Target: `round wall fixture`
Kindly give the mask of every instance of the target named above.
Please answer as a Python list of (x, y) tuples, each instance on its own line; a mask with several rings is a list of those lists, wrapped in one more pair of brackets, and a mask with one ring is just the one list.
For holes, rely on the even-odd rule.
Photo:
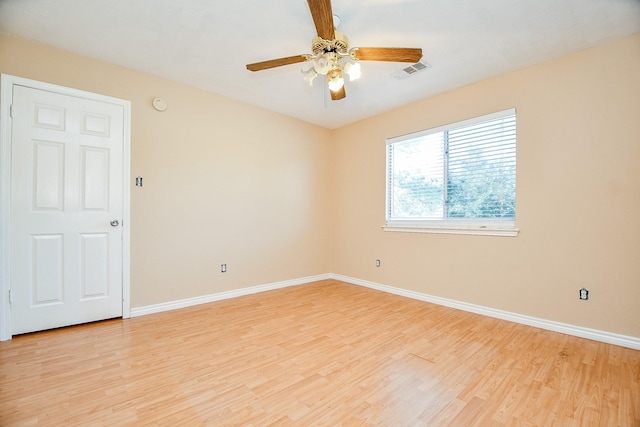
[(164, 99), (160, 98), (154, 98), (152, 102), (153, 107), (158, 111), (165, 111), (167, 108), (167, 103)]

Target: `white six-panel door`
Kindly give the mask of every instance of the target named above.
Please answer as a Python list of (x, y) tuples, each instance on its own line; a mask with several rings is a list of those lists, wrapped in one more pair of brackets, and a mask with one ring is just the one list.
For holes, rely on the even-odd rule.
[(123, 316), (123, 163), (124, 113), (122, 105), (81, 98), (28, 87), (13, 85), (11, 152), (11, 244), (11, 334), (17, 334)]

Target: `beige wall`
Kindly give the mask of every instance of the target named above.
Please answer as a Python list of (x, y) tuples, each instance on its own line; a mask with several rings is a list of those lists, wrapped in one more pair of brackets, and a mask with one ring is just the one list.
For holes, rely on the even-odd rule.
[[(67, 53), (5, 34), (0, 34), (0, 72), (131, 100), (132, 106), (132, 177), (143, 176), (144, 187), (131, 186), (131, 304), (136, 307), (326, 273), (330, 271), (329, 242), (329, 157), (328, 130), (162, 79)], [(156, 95), (166, 98), (169, 108), (160, 114), (152, 108), (151, 101)], [(227, 263), (228, 273), (220, 273), (221, 263)]]
[[(333, 139), (332, 168), (333, 191), (332, 272), (339, 274), (437, 296), (556, 321), (633, 336), (640, 337), (640, 34), (635, 36), (455, 90), (337, 130)], [(392, 137), (509, 108), (517, 108), (517, 225), (521, 231), (517, 238), (383, 232), (385, 197), (385, 138)], [(591, 301), (578, 301), (578, 288), (585, 286), (591, 290)], [(375, 258), (382, 259), (382, 267), (375, 268)]]
[[(144, 188), (132, 187), (132, 307), (141, 306), (331, 272), (432, 295), (640, 338), (640, 75), (640, 35), (462, 88), (334, 131), (321, 128), (162, 79), (71, 54), (0, 33), (0, 72), (128, 99), (132, 102), (132, 176), (144, 176)], [(517, 224), (521, 231), (517, 238), (397, 233), (383, 233), (385, 193), (385, 138), (391, 137), (512, 107), (517, 108), (518, 131)], [(167, 112), (157, 113), (149, 103), (158, 95), (170, 103)], [(591, 301), (579, 302), (577, 290), (584, 285), (591, 290)], [(219, 273), (220, 263), (228, 263), (229, 273)], [(375, 268), (374, 259), (381, 258), (383, 267)]]

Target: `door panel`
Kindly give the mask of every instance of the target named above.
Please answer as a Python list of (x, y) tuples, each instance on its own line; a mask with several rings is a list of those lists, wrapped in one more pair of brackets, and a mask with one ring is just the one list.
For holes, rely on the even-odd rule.
[(90, 147), (82, 147), (82, 210), (92, 210), (109, 211), (108, 199), (109, 191), (109, 150), (100, 148)]
[(11, 205), (11, 249), (12, 333), (17, 334), (122, 316), (123, 265), (122, 226), (112, 227), (109, 222), (116, 219), (122, 224), (123, 210), (123, 179), (124, 113), (123, 106), (14, 85), (13, 94)]
[(65, 148), (64, 144), (52, 142), (38, 141), (34, 141), (34, 165), (33, 170), (35, 187), (33, 191), (34, 196), (33, 199), (34, 203), (33, 210), (52, 210), (64, 211), (64, 162)]
[(66, 108), (48, 105), (43, 105), (38, 103), (34, 103), (34, 126), (47, 129), (51, 129), (63, 131), (65, 130), (65, 109)]
[(32, 235), (32, 261), (31, 265), (33, 269), (31, 296), (31, 302), (32, 306), (57, 304), (65, 302), (63, 300), (64, 291), (63, 286), (64, 281), (63, 276), (63, 235)]
[(81, 254), (82, 277), (81, 296), (82, 299), (101, 297), (108, 296), (109, 290), (109, 235), (106, 233), (94, 233), (90, 234), (81, 234), (82, 241)]

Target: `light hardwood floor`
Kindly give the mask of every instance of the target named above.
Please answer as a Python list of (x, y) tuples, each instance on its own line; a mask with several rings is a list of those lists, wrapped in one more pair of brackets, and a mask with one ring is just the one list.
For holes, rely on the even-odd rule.
[(126, 320), (114, 320), (15, 337), (13, 341), (0, 343), (0, 426), (25, 425), (77, 426), (100, 425), (183, 425), (410, 426), (640, 426), (640, 351), (604, 344), (425, 303), (330, 280)]

